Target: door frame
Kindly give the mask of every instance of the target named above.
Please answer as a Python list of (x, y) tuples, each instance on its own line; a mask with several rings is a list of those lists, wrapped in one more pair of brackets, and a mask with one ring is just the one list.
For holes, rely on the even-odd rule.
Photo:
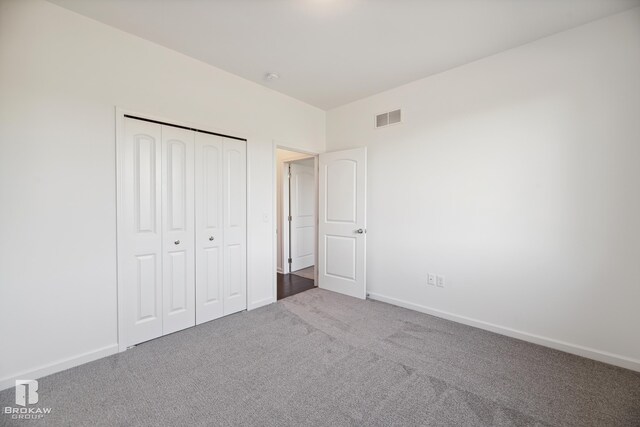
[(317, 227), (318, 223), (317, 219), (318, 207), (318, 160), (317, 156), (311, 156), (283, 162), (283, 167), (282, 171), (283, 175), (282, 190), (282, 214), (283, 228), (282, 233), (283, 239), (282, 246), (283, 274), (291, 274), (289, 262), (285, 263), (286, 255), (290, 255), (291, 235), (290, 225), (288, 218), (291, 209), (290, 196), (290, 177), (285, 180), (285, 173), (291, 164), (301, 160), (314, 159), (314, 184), (315, 196), (314, 198), (316, 219), (314, 225), (314, 247), (316, 250), (314, 253), (314, 265), (317, 265), (317, 250), (318, 236)]
[[(243, 132), (221, 128), (210, 124), (204, 124), (169, 118), (153, 114), (138, 111), (115, 105), (115, 154), (116, 174), (115, 179), (116, 201), (116, 245), (115, 249), (116, 261), (117, 336), (118, 351), (123, 352), (128, 348), (124, 342), (125, 331), (123, 318), (124, 312), (123, 302), (124, 287), (121, 269), (119, 267), (119, 253), (118, 249), (119, 243), (122, 239), (121, 234), (121, 229), (118, 225), (122, 222), (123, 215), (122, 208), (122, 190), (120, 186), (122, 182), (122, 159), (123, 151), (121, 147), (125, 140), (124, 134), (125, 126), (125, 115), (130, 115), (150, 120), (191, 128), (206, 130), (212, 132), (235, 137), (245, 139), (248, 148), (250, 141), (249, 137)], [(249, 257), (250, 249), (249, 229), (247, 216), (246, 232), (246, 274), (247, 278), (246, 287), (246, 304), (248, 310), (251, 297)], [(249, 180), (249, 155), (245, 158), (247, 173), (246, 195), (247, 203), (247, 214), (249, 213), (249, 202), (251, 198)]]
[[(285, 167), (290, 163), (297, 160), (301, 160), (305, 158), (314, 158), (314, 184), (316, 195), (316, 212), (314, 242), (315, 251), (314, 258), (314, 265), (317, 266), (318, 260), (318, 207), (317, 198), (319, 193), (318, 168), (318, 157), (320, 153), (292, 147), (274, 140), (273, 145), (274, 176), (273, 177), (274, 187), (273, 199), (275, 200), (273, 208), (274, 212), (273, 217), (278, 219), (274, 221), (273, 230), (274, 239), (273, 246), (275, 256), (273, 270), (274, 271), (273, 290), (274, 300), (277, 300), (278, 248), (278, 241), (281, 233), (283, 238), (282, 251), (282, 273), (287, 274), (287, 265), (285, 255), (288, 251), (288, 245), (289, 234), (286, 220), (289, 214), (289, 207), (285, 205), (285, 200), (288, 200), (288, 182), (284, 178)], [(278, 160), (277, 150), (284, 150), (298, 153), (305, 156), (296, 159), (284, 160), (281, 170)], [(278, 217), (278, 205), (277, 196), (281, 192), (282, 196), (282, 215)], [(283, 175), (282, 188), (278, 188), (277, 176), (279, 168)], [(278, 230), (278, 223), (281, 218), (283, 222), (282, 230)], [(317, 267), (314, 276), (314, 282), (317, 286)]]
[(282, 229), (280, 232), (282, 235), (282, 241), (281, 254), (280, 254), (282, 261), (282, 274), (290, 274), (290, 264), (288, 261), (288, 257), (290, 254), (290, 225), (288, 218), (290, 211), (290, 176), (286, 180), (285, 177), (288, 173), (290, 162), (285, 161), (282, 165), (282, 185), (280, 189), (281, 193), (281, 215), (280, 220), (282, 220)]

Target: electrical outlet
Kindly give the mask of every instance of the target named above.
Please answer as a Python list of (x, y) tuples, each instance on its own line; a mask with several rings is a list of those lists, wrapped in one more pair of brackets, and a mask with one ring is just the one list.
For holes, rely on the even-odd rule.
[(439, 287), (444, 287), (445, 285), (445, 277), (442, 275), (437, 275), (436, 280), (436, 285)]
[(436, 285), (436, 275), (431, 273), (428, 273), (428, 277), (427, 281), (428, 285)]

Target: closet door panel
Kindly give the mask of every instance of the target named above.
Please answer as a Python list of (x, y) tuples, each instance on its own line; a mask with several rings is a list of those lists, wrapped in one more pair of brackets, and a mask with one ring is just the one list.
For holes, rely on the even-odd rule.
[(162, 126), (162, 187), (163, 227), (163, 334), (171, 333), (195, 325), (195, 288), (194, 223), (194, 132), (169, 126)]
[(167, 267), (168, 271), (169, 292), (168, 299), (168, 314), (174, 314), (181, 313), (188, 309), (187, 303), (188, 295), (187, 270), (188, 268), (186, 251), (175, 251), (168, 253), (168, 263)]
[(246, 142), (224, 138), (223, 147), (223, 156), (224, 162), (223, 169), (224, 237), (224, 311), (225, 315), (246, 309), (246, 178)]
[(195, 138), (195, 183), (196, 259), (196, 323), (198, 324), (215, 319), (223, 315), (223, 293), (224, 267), (223, 250), (224, 244), (223, 219), (223, 143), (221, 137), (202, 133), (196, 133)]
[(119, 288), (123, 295), (121, 299), (121, 344), (127, 347), (162, 335), (162, 276), (161, 183), (161, 125), (130, 119), (124, 119), (123, 137), (118, 140), (118, 208), (119, 212), (118, 233), (118, 272)]

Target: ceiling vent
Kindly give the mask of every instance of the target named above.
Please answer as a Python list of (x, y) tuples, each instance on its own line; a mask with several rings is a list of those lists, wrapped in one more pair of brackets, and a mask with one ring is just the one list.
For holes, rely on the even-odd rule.
[(401, 109), (397, 109), (389, 112), (378, 114), (375, 117), (375, 127), (378, 128), (400, 123), (402, 122), (402, 118)]

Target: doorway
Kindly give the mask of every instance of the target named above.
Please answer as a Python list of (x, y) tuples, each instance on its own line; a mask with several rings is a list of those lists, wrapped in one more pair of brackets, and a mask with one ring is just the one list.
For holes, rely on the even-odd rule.
[(317, 242), (317, 158), (314, 154), (303, 153), (282, 148), (276, 148), (277, 189), (276, 203), (277, 209), (277, 300), (311, 289), (316, 286)]

